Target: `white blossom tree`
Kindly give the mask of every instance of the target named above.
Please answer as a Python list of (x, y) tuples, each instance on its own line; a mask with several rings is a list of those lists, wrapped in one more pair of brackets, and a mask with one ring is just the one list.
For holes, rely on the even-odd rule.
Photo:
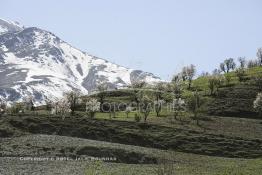
[(70, 113), (71, 113), (70, 104), (66, 98), (65, 99), (61, 99), (57, 101), (52, 103), (51, 115), (52, 114), (60, 115), (62, 118), (62, 120), (64, 120), (66, 116)]
[(258, 93), (256, 98), (253, 104), (255, 110), (258, 111), (260, 116), (262, 116), (262, 93)]
[(87, 115), (91, 118), (94, 118), (95, 117), (95, 113), (99, 111), (100, 109), (100, 102), (98, 102), (95, 98), (91, 98), (87, 100), (86, 105), (86, 111)]

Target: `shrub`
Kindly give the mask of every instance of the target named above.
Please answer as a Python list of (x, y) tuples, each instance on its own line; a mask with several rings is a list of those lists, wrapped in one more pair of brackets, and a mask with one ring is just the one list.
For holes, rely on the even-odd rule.
[(218, 92), (218, 88), (222, 85), (224, 81), (224, 77), (221, 75), (217, 74), (217, 75), (210, 76), (208, 79), (208, 84), (209, 82), (208, 86), (210, 90), (210, 94), (213, 95), (215, 90)]
[(245, 69), (243, 68), (239, 68), (235, 71), (237, 78), (238, 76), (239, 82), (242, 82), (246, 80), (245, 75), (246, 77)]

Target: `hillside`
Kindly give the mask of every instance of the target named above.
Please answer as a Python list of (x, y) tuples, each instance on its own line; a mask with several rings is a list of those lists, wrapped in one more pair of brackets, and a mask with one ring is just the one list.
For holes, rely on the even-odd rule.
[[(219, 87), (217, 94), (213, 96), (209, 96), (210, 100), (207, 106), (207, 110), (209, 114), (214, 115), (228, 116), (245, 117), (249, 117), (254, 118), (258, 117), (258, 113), (253, 109), (253, 103), (255, 99), (258, 92), (261, 92), (261, 84), (257, 84), (253, 79), (259, 79), (260, 83), (262, 79), (262, 67), (256, 67), (247, 69), (244, 76), (246, 80), (243, 82), (239, 82), (238, 78), (233, 71), (227, 74), (227, 75), (231, 77), (230, 83), (227, 84), (225, 83)], [(200, 90), (205, 95), (209, 95), (208, 81), (208, 77), (201, 77), (193, 81), (194, 87)]]

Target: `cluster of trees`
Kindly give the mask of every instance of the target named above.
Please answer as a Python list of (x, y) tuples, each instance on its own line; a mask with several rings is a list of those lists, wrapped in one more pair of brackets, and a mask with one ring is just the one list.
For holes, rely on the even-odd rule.
[(6, 101), (4, 99), (0, 99), (0, 116), (1, 116), (7, 113), (12, 114), (21, 114), (26, 112), (24, 111), (35, 111), (35, 106), (33, 100), (33, 99), (30, 95), (28, 98), (24, 98), (22, 102), (15, 102), (11, 104), (8, 105)]
[[(214, 95), (218, 90), (221, 85), (225, 84), (229, 85), (232, 79), (232, 72), (230, 75), (229, 72), (234, 71), (235, 76), (238, 78), (239, 82), (243, 82), (247, 80), (247, 74), (246, 72), (247, 68), (257, 67), (262, 65), (262, 48), (259, 48), (257, 52), (257, 57), (256, 59), (248, 60), (244, 57), (240, 57), (237, 59), (239, 63), (238, 67), (234, 59), (232, 58), (225, 59), (222, 63), (220, 63), (219, 69), (215, 69), (212, 73), (210, 76), (210, 74), (206, 72), (202, 73), (201, 77), (202, 76), (208, 77), (208, 85), (210, 92), (211, 95)], [(257, 75), (253, 77), (255, 83), (260, 82), (261, 82), (261, 76), (260, 79)], [(223, 73), (225, 74), (220, 74)]]

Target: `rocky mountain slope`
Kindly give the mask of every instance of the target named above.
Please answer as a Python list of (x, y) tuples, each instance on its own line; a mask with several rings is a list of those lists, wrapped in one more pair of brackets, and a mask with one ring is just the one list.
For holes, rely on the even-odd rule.
[(46, 98), (53, 99), (61, 98), (64, 92), (74, 90), (78, 90), (84, 94), (88, 94), (95, 89), (99, 83), (107, 83), (110, 89), (124, 87), (137, 80), (143, 80), (149, 83), (160, 81), (160, 79), (152, 74), (138, 70), (131, 69), (111, 63), (109, 61), (90, 55), (75, 48), (50, 32), (34, 27), (22, 27), (16, 23), (3, 20), (0, 19), (0, 98), (4, 98), (8, 101), (20, 101), (24, 98), (30, 95), (34, 97), (36, 104), (42, 104)]

